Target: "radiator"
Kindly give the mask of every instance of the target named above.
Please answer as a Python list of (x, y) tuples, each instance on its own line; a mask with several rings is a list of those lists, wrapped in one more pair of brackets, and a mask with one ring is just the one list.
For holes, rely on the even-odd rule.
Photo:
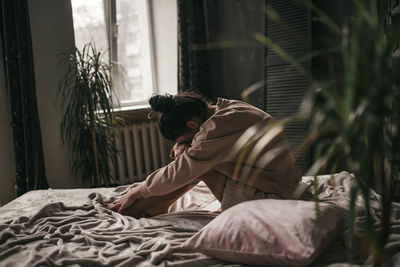
[(117, 130), (115, 137), (116, 146), (119, 152), (117, 156), (117, 166), (112, 165), (112, 173), (119, 184), (126, 184), (141, 181), (148, 175), (157, 169), (167, 164), (167, 154), (165, 150), (163, 138), (159, 132), (157, 122), (148, 122), (134, 123), (129, 125), (125, 125)]

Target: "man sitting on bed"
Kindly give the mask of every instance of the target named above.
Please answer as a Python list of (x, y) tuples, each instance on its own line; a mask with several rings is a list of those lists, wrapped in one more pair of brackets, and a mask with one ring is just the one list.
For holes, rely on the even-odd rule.
[[(107, 207), (114, 211), (136, 217), (142, 217), (153, 216), (167, 212), (169, 206), (176, 200), (195, 185), (198, 181), (203, 180), (213, 194), (221, 203), (221, 209), (224, 210), (234, 205), (247, 200), (270, 198), (291, 198), (294, 190), (301, 179), (301, 172), (290, 149), (283, 152), (263, 168), (252, 167), (253, 175), (251, 180), (238, 182), (234, 178), (234, 171), (238, 154), (231, 151), (239, 137), (250, 127), (258, 123), (268, 124), (275, 122), (271, 116), (259, 109), (244, 102), (219, 98), (215, 105), (210, 104), (198, 95), (191, 92), (185, 92), (174, 96), (170, 95), (153, 95), (149, 100), (152, 110), (161, 113), (159, 124), (160, 131), (164, 137), (176, 143), (170, 154), (175, 160), (151, 174), (143, 181), (119, 199)], [(278, 144), (286, 141), (285, 135), (281, 132), (263, 149), (264, 153)]]

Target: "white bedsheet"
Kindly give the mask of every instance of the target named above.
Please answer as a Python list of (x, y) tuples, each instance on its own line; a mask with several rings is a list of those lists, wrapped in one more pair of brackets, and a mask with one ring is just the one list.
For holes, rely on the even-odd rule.
[[(196, 252), (182, 249), (180, 245), (219, 214), (219, 204), (211, 194), (204, 184), (202, 182), (180, 199), (170, 209), (171, 213), (150, 218), (135, 219), (112, 212), (104, 208), (101, 203), (112, 201), (117, 196), (126, 191), (128, 187), (64, 190), (45, 190), (31, 191), (0, 208), (0, 266), (242, 266), (242, 265), (218, 261)], [(342, 172), (330, 180), (330, 176), (319, 176), (319, 199), (347, 207), (349, 199), (349, 191), (353, 178), (347, 172)], [(343, 234), (311, 266), (338, 266), (346, 261), (346, 248)], [(393, 265), (400, 264), (400, 204), (393, 204), (393, 224), (392, 231), (388, 244)], [(372, 193), (372, 212), (379, 222), (380, 216), (379, 195)], [(364, 205), (359, 199), (357, 205), (359, 212), (358, 222), (362, 221)], [(356, 254), (355, 263), (364, 264), (367, 257), (361, 253)], [(304, 177), (303, 182), (311, 183), (312, 177)], [(356, 245), (362, 247), (362, 242), (356, 240)]]

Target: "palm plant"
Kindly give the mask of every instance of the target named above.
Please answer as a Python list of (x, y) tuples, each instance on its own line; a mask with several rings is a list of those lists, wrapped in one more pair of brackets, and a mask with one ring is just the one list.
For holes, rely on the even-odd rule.
[[(309, 141), (314, 142), (317, 160), (310, 170), (312, 174), (325, 171), (325, 167), (331, 165), (334, 172), (340, 162), (344, 162), (348, 169), (355, 174), (357, 181), (352, 190), (352, 197), (350, 205), (350, 229), (349, 246), (351, 249), (354, 224), (356, 195), (360, 193), (366, 204), (366, 219), (362, 230), (365, 240), (369, 240), (369, 249), (374, 253), (376, 266), (382, 262), (383, 250), (389, 234), (391, 205), (393, 198), (393, 183), (399, 178), (400, 164), (400, 135), (398, 131), (400, 126), (400, 99), (399, 58), (394, 56), (394, 51), (400, 39), (400, 25), (396, 24), (388, 25), (387, 15), (389, 1), (369, 1), (369, 7), (363, 1), (354, 1), (356, 8), (356, 14), (354, 24), (349, 31), (340, 34), (341, 45), (340, 52), (343, 71), (343, 77), (334, 76), (324, 84), (318, 84), (311, 94), (313, 106), (309, 115), (311, 123)], [(381, 227), (379, 233), (374, 230), (375, 221), (370, 212), (370, 188), (377, 190), (382, 196), (382, 214)], [(332, 23), (331, 29), (339, 28)]]
[(62, 97), (62, 104), (65, 109), (61, 124), (61, 135), (63, 142), (71, 149), (71, 154), (72, 170), (74, 174), (79, 174), (82, 178), (85, 184), (92, 187), (103, 185), (109, 186), (113, 181), (110, 169), (110, 165), (115, 164), (115, 155), (117, 152), (113, 139), (113, 134), (117, 121), (116, 116), (113, 110), (113, 86), (110, 72), (111, 68), (110, 64), (105, 62), (103, 58), (105, 53), (97, 51), (94, 44), (88, 42), (81, 51), (77, 49), (62, 62), (67, 66), (67, 70), (63, 79), (60, 85), (59, 91)]
[[(341, 75), (332, 72), (324, 79), (311, 78), (313, 86), (304, 100), (306, 104), (299, 114), (273, 125), (251, 129), (239, 140), (238, 145), (242, 150), (238, 161), (236, 173), (239, 179), (250, 179), (244, 169), (239, 176), (239, 167), (246, 157), (249, 165), (256, 164), (265, 165), (277, 155), (289, 148), (283, 143), (267, 155), (258, 156), (258, 151), (274, 138), (274, 134), (280, 131), (286, 123), (294, 120), (305, 119), (309, 121), (309, 134), (301, 145), (313, 148), (315, 156), (314, 162), (309, 170), (307, 175), (315, 175), (328, 172), (333, 173), (344, 164), (350, 172), (354, 173), (357, 182), (352, 188), (350, 204), (348, 246), (352, 247), (356, 212), (355, 205), (357, 195), (361, 195), (366, 205), (365, 221), (360, 233), (368, 242), (368, 248), (374, 255), (375, 265), (381, 265), (384, 261), (384, 247), (389, 235), (391, 208), (393, 197), (393, 186), (400, 176), (400, 58), (397, 50), (400, 38), (400, 26), (397, 20), (390, 21), (388, 14), (390, 0), (373, 1), (366, 1), (352, 0), (355, 12), (354, 21), (350, 24), (340, 25), (309, 1), (304, 1), (326, 26), (337, 41), (325, 56), (335, 58), (342, 68)], [(261, 35), (256, 35), (257, 39), (272, 49), (301, 73), (306, 73), (297, 61), (292, 58), (269, 39)], [(370, 199), (371, 187), (382, 195), (382, 213), (381, 222), (376, 222), (370, 212)], [(381, 226), (376, 230), (376, 223)]]

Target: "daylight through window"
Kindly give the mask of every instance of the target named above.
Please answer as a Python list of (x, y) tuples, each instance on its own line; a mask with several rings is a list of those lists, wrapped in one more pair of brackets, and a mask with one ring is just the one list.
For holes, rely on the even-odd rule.
[(116, 78), (114, 73), (115, 90), (120, 102), (120, 106), (131, 106), (139, 104), (144, 104), (155, 90), (154, 79), (154, 68), (152, 58), (152, 47), (150, 17), (150, 10), (148, 0), (93, 0), (89, 1), (71, 0), (72, 4), (76, 47), (80, 50), (87, 42), (93, 42), (100, 51), (109, 51), (110, 60), (120, 66), (118, 73), (120, 77)]

